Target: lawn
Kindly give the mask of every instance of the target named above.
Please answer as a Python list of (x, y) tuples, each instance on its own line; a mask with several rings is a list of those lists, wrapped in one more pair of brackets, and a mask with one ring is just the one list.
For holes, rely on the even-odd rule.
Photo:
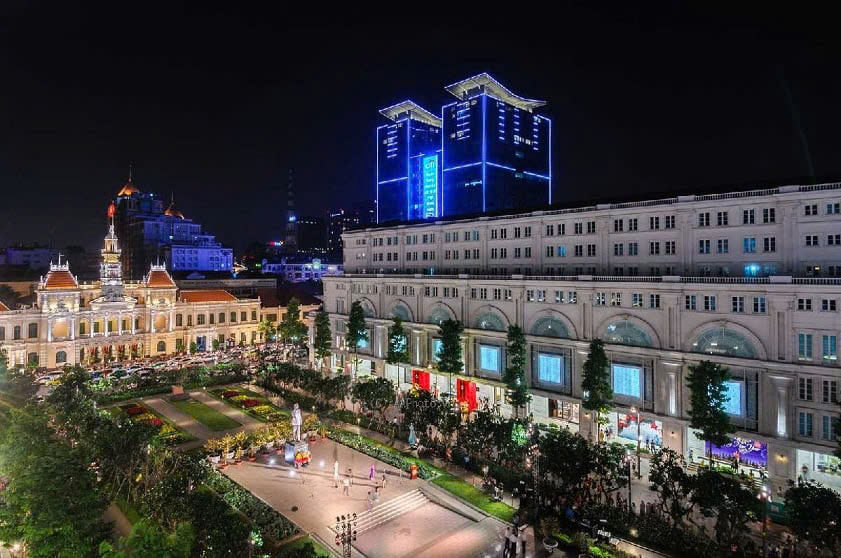
[(207, 391), (210, 395), (243, 412), (261, 421), (266, 422), (277, 421), (291, 417), (291, 413), (274, 405), (265, 397), (253, 391), (239, 387), (232, 387), (228, 387), (212, 389)]
[(185, 399), (181, 400), (168, 401), (171, 405), (190, 416), (200, 423), (215, 431), (220, 431), (229, 430), (241, 426), (240, 423), (202, 403), (193, 399)]
[(309, 536), (304, 536), (282, 546), (278, 549), (278, 553), (285, 552), (296, 551), (306, 545), (307, 543), (311, 543), (315, 549), (318, 556), (324, 558), (331, 558), (332, 556), (329, 551), (316, 541)]
[(133, 525), (138, 522), (142, 519), (138, 511), (133, 504), (128, 503), (127, 501), (122, 498), (117, 498), (114, 502), (126, 517), (131, 524)]
[(467, 502), (493, 516), (508, 522), (513, 521), (514, 508), (498, 501), (494, 500), (489, 496), (469, 483), (455, 476), (446, 473), (435, 478), (431, 482), (435, 484), (459, 498)]

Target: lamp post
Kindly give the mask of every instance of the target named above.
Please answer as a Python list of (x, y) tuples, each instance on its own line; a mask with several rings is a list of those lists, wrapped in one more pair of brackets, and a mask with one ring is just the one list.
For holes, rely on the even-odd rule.
[(636, 414), (637, 436), (637, 448), (636, 452), (637, 468), (637, 478), (640, 479), (641, 477), (641, 458), (640, 454), (641, 450), (641, 435), (640, 414), (638, 409), (634, 406), (630, 408), (631, 412)]
[(627, 502), (628, 516), (630, 517), (632, 513), (632, 508), (631, 506), (632, 502), (631, 483), (632, 479), (631, 470), (631, 465), (633, 458), (627, 450), (624, 458), (628, 479), (628, 504)]
[(757, 499), (762, 502), (763, 512), (762, 535), (763, 557), (767, 558), (767, 533), (768, 507), (772, 499), (771, 491), (767, 486), (763, 485), (757, 495)]
[(352, 544), (357, 540), (357, 513), (352, 514), (337, 516), (335, 528), (336, 534), (335, 539), (336, 545), (342, 547), (342, 554), (343, 558), (351, 558), (352, 552)]

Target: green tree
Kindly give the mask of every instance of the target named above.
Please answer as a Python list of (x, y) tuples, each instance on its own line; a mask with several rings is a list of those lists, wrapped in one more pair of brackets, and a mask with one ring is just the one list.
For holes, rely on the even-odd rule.
[(722, 445), (730, 441), (731, 435), (735, 432), (735, 428), (730, 422), (729, 416), (724, 410), (728, 398), (727, 389), (727, 383), (730, 377), (729, 370), (725, 367), (706, 360), (689, 367), (690, 372), (687, 378), (687, 382), (690, 393), (690, 408), (688, 412), (690, 419), (690, 427), (700, 430), (699, 438), (708, 442), (709, 450), (709, 463), (712, 467), (712, 444)]
[(329, 319), (327, 312), (321, 311), (317, 313), (315, 318), (314, 347), (315, 356), (320, 360), (321, 366), (323, 368), (327, 359), (331, 356), (332, 342), (332, 336)]
[(38, 386), (34, 381), (34, 376), (22, 369), (16, 368), (9, 368), (7, 351), (0, 344), (0, 390), (18, 400), (25, 401), (31, 398), (38, 391)]
[(555, 485), (561, 496), (570, 499), (585, 492), (585, 486), (593, 471), (592, 460), (592, 446), (584, 438), (565, 429), (550, 431), (540, 439), (541, 468), (556, 481)]
[(175, 530), (179, 523), (190, 520), (190, 501), (188, 496), (206, 481), (209, 470), (199, 453), (193, 452), (180, 452), (165, 448), (153, 447), (149, 452), (138, 477), (137, 490), (142, 513), (167, 531)]
[(97, 414), (98, 420), (85, 421), (89, 426), (88, 431), (82, 434), (82, 443), (90, 449), (91, 459), (96, 461), (99, 471), (101, 488), (111, 501), (120, 498), (133, 502), (138, 494), (136, 480), (143, 471), (148, 458), (148, 450), (158, 432), (158, 428), (144, 422), (136, 422), (125, 416), (112, 417), (106, 414)]
[(300, 317), (300, 302), (297, 298), (293, 297), (288, 301), (286, 312), (277, 329), (282, 340), (286, 343), (300, 344), (305, 342), (307, 334), (307, 327)]
[(604, 349), (604, 342), (599, 339), (593, 339), (590, 344), (588, 358), (583, 364), (582, 383), (582, 388), (585, 394), (582, 406), (595, 414), (598, 431), (597, 441), (602, 442), (601, 428), (606, 420), (606, 415), (614, 405), (613, 390), (610, 377), (609, 362)]
[(238, 512), (205, 486), (189, 493), (190, 521), (196, 532), (196, 545), (199, 551), (194, 555), (203, 556), (248, 556), (248, 540), (251, 530), (250, 526)]
[(262, 334), (266, 342), (270, 342), (274, 340), (277, 333), (277, 328), (274, 323), (266, 318), (259, 322), (258, 329)]
[(0, 541), (24, 541), (31, 558), (53, 558), (57, 556), (93, 556), (99, 542), (108, 534), (102, 519), (107, 504), (96, 485), (96, 476), (82, 452), (57, 439), (50, 425), (50, 418), (41, 408), (29, 406), (21, 410), (11, 409), (8, 422), (0, 442), (0, 469), (8, 479), (8, 485), (3, 493), (4, 505), (0, 506)]
[(439, 334), (441, 342), (441, 346), (437, 354), (435, 355), (438, 360), (435, 367), (439, 371), (449, 375), (449, 390), (451, 394), (455, 393), (453, 378), (453, 374), (460, 374), (464, 369), (462, 350), (462, 341), (461, 336), (464, 330), (463, 326), (460, 321), (452, 320), (445, 320), (439, 326)]
[(419, 435), (426, 432), (429, 425), (433, 425), (437, 423), (437, 412), (436, 401), (431, 393), (428, 390), (412, 388), (407, 392), (401, 403), (401, 411), (403, 418), (403, 424), (407, 427), (411, 424), (415, 426), (416, 431)]
[(694, 477), (686, 471), (686, 463), (682, 455), (668, 448), (664, 448), (660, 451), (653, 453), (650, 462), (649, 480), (651, 484), (651, 490), (657, 493), (663, 511), (675, 526), (683, 528), (685, 520), (689, 517), (694, 506), (691, 497), (695, 486)]
[(402, 320), (396, 316), (393, 319), (393, 325), (389, 328), (388, 349), (386, 360), (389, 364), (394, 364), (405, 363), (409, 361), (408, 340), (407, 335), (402, 325)]
[(519, 417), (521, 408), (526, 406), (531, 400), (527, 384), (525, 380), (526, 357), (526, 343), (525, 336), (521, 327), (516, 325), (512, 325), (508, 327), (507, 344), (507, 352), (510, 365), (505, 368), (502, 378), (508, 389), (508, 399), (514, 410), (514, 418)]
[(385, 422), (385, 413), (390, 405), (394, 403), (395, 397), (395, 389), (393, 383), (388, 379), (380, 377), (370, 378), (355, 383), (351, 389), (354, 400), (359, 401), (366, 410), (376, 413), (380, 416), (380, 421)]
[(324, 379), (322, 386), (322, 394), (327, 403), (335, 406), (335, 402), (339, 402), (344, 410), (345, 406), (345, 401), (350, 392), (350, 377), (345, 375), (338, 375)]
[(218, 338), (214, 338), (212, 341), (212, 349), (214, 352), (219, 350), (220, 344), (220, 342)]
[(368, 331), (367, 331), (364, 311), (361, 302), (357, 300), (352, 303), (348, 320), (346, 324), (346, 331), (345, 338), (347, 349), (353, 353), (354, 379), (355, 381), (358, 370), (358, 351), (360, 343), (368, 341)]
[(703, 470), (694, 477), (695, 490), (692, 495), (692, 502), (697, 505), (705, 517), (715, 518), (715, 533), (717, 542), (722, 545), (729, 545), (736, 542), (749, 531), (748, 523), (758, 521), (762, 516), (761, 501), (756, 498), (755, 494), (737, 479), (728, 475), (724, 475), (712, 470)]
[(192, 526), (188, 523), (180, 523), (174, 532), (170, 533), (165, 532), (146, 520), (142, 520), (133, 526), (129, 535), (121, 538), (116, 549), (108, 540), (101, 543), (99, 549), (99, 557), (104, 558), (189, 558), (195, 537)]
[(789, 526), (798, 540), (804, 540), (820, 548), (825, 549), (833, 556), (841, 556), (841, 503), (841, 497), (833, 490), (813, 481), (799, 482), (786, 491), (785, 500), (789, 521)]
[[(196, 342), (190, 342), (189, 349), (189, 353), (191, 354), (195, 354), (198, 350), (198, 346)], [(136, 353), (132, 356), (136, 358)]]

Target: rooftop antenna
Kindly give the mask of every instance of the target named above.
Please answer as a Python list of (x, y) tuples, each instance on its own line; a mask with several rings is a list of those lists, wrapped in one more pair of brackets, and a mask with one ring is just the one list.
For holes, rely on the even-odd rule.
[(129, 165), (129, 174), (128, 181), (131, 182), (132, 180), (133, 169), (133, 165), (131, 162)]

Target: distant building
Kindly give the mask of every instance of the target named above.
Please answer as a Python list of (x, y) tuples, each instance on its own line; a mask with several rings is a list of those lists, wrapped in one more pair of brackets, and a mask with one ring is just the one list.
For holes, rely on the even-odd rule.
[(52, 261), (58, 260), (58, 250), (42, 247), (37, 245), (31, 246), (25, 246), (19, 245), (6, 248), (5, 254), (0, 254), (0, 264), (16, 266), (25, 266), (31, 269), (47, 269)]
[(303, 255), (297, 256), (287, 256), (274, 263), (263, 259), (261, 270), (263, 274), (275, 274), (292, 283), (321, 280), (325, 276), (334, 276), (342, 274), (343, 264), (322, 262), (320, 258), (313, 258)]
[(300, 217), (297, 222), (297, 249), (300, 251), (314, 253), (323, 253), (327, 252), (327, 226), (324, 219), (316, 217)]
[(185, 217), (172, 200), (165, 210), (163, 201), (153, 193), (143, 192), (133, 183), (131, 177), (117, 194), (115, 216), (116, 232), (123, 241), (123, 274), (130, 278), (141, 278), (151, 264), (161, 259), (170, 271), (231, 271), (233, 267), (233, 251), (217, 242), (214, 235), (202, 231), (202, 226)]
[(343, 247), (342, 234), (347, 231), (361, 225), (359, 213), (347, 212), (343, 209), (339, 209), (329, 214), (327, 233), (327, 241), (328, 253), (337, 258), (341, 258)]

